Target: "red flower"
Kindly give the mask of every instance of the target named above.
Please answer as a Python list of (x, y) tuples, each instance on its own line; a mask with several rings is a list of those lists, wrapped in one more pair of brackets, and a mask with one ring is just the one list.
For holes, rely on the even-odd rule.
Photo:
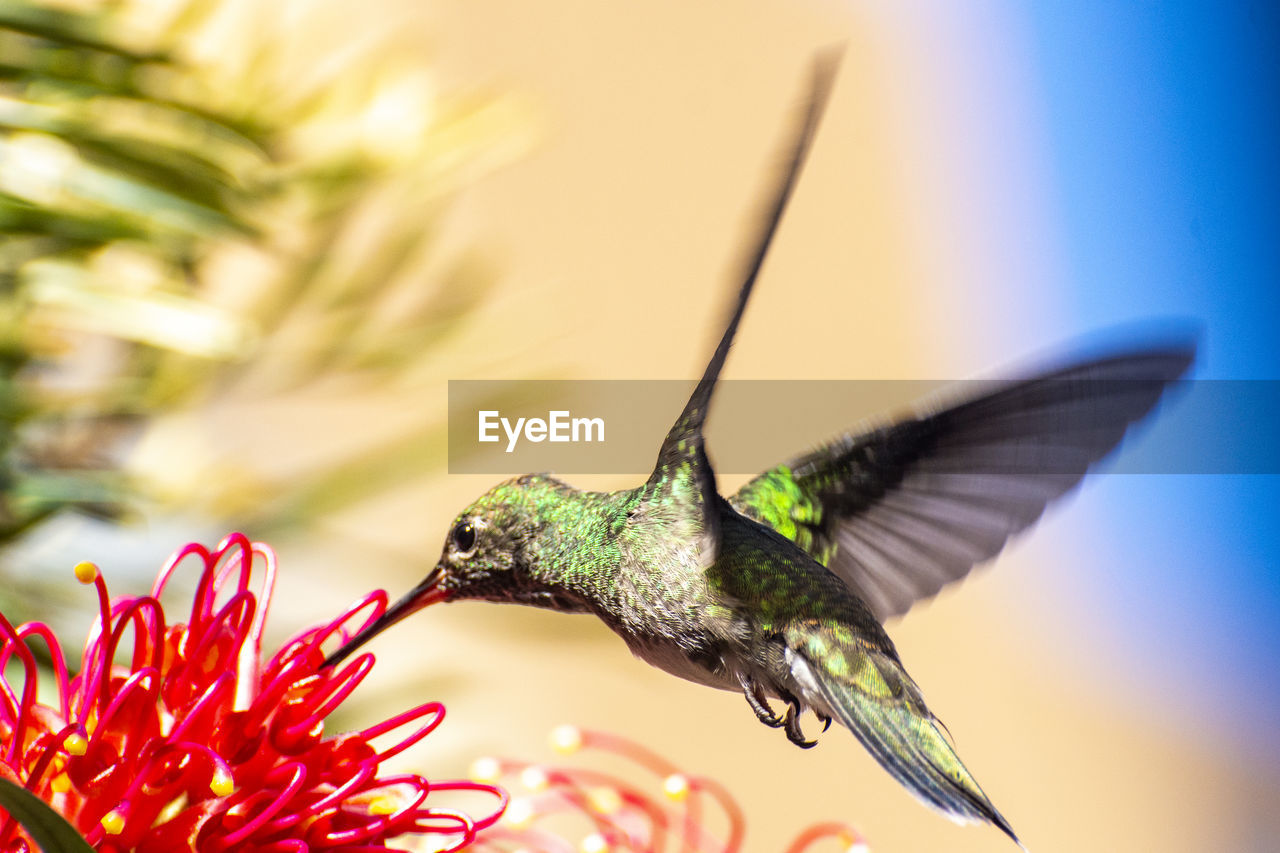
[[(507, 760), (481, 759), (473, 765), (472, 778), (492, 784), (504, 779), (519, 783), (529, 793), (513, 798), (503, 821), (478, 834), (472, 851), (546, 851), (550, 853), (657, 853), (671, 849), (687, 853), (736, 853), (741, 850), (745, 833), (744, 815), (725, 787), (710, 778), (690, 775), (643, 746), (615, 735), (562, 726), (552, 733), (552, 745), (563, 754), (591, 748), (625, 758), (660, 781), (663, 796), (655, 796), (659, 786), (580, 767), (547, 766)], [(831, 822), (816, 825), (803, 831), (788, 848), (786, 853), (803, 853), (823, 840), (836, 841), (847, 853), (865, 853), (868, 849), (860, 834), (847, 824)], [(580, 840), (576, 846), (568, 840), (564, 817), (578, 818)], [(707, 814), (711, 802), (723, 813), (723, 821)], [(716, 822), (726, 824), (722, 830), (715, 829)]]
[[(103, 579), (93, 563), (77, 565), (77, 577), (97, 587), (100, 614), (88, 637), (78, 675), (70, 678), (61, 646), (48, 626), (34, 622), (16, 628), (0, 614), (0, 670), (16, 654), (25, 676), (19, 690), (0, 674), (0, 774), (40, 796), (74, 825), (97, 850), (166, 853), (174, 851), (277, 853), (386, 851), (391, 840), (407, 833), (430, 836), (440, 851), (461, 849), (502, 814), (507, 795), (495, 786), (465, 781), (434, 782), (416, 774), (378, 776), (380, 763), (422, 739), (439, 725), (446, 711), (439, 702), (426, 703), (362, 731), (325, 738), (323, 721), (361, 682), (373, 665), (372, 655), (361, 655), (339, 671), (320, 671), (322, 642), (352, 634), (347, 625), (368, 609), (365, 624), (385, 611), (387, 599), (382, 591), (366, 596), (328, 625), (300, 633), (263, 665), (260, 641), (277, 566), (270, 548), (233, 533), (213, 553), (194, 543), (178, 551), (163, 567), (150, 595), (109, 600)], [(187, 622), (169, 624), (159, 598), (172, 573), (193, 557), (202, 569)], [(431, 793), (446, 790), (483, 791), (498, 802), (481, 820), (429, 803)], [(58, 696), (52, 704), (39, 701), (35, 660), (27, 639), (40, 638), (49, 648)], [(0, 817), (0, 852), (19, 853), (35, 848), (14, 821)], [(128, 649), (126, 664), (112, 663)], [(391, 745), (374, 746), (387, 735)]]

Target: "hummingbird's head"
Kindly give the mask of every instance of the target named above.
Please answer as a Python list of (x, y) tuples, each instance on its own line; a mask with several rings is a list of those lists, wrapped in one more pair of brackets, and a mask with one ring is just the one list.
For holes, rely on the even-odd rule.
[(438, 581), (444, 600), (467, 599), (526, 604), (561, 609), (581, 609), (566, 599), (545, 568), (547, 550), (554, 536), (556, 510), (572, 490), (569, 486), (546, 475), (526, 475), (497, 485), (461, 512), (452, 523), (436, 568), (440, 575)]
[(572, 612), (584, 611), (585, 607), (543, 572), (546, 545), (544, 533), (552, 524), (553, 508), (572, 488), (546, 475), (527, 475), (499, 484), (462, 511), (452, 523), (437, 564), (418, 585), (326, 659), (324, 667), (339, 662), (375, 636), (406, 617), (434, 603), (465, 599), (524, 604)]

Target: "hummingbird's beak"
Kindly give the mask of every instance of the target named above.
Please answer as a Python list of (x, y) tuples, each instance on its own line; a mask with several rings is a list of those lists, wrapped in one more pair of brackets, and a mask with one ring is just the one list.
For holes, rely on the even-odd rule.
[(350, 639), (340, 648), (325, 659), (320, 668), (324, 669), (339, 663), (375, 636), (412, 614), (430, 605), (446, 599), (446, 592), (441, 586), (445, 570), (438, 564), (417, 586), (393, 604), (378, 618)]

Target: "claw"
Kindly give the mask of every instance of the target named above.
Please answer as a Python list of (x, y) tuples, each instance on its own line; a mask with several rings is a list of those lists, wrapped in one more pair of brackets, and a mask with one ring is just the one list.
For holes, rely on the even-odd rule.
[(832, 720), (830, 716), (815, 711), (815, 715), (823, 722), (823, 733), (829, 730)]
[(775, 728), (785, 725), (785, 721), (774, 713), (770, 707), (761, 687), (749, 675), (739, 675), (739, 681), (743, 688), (744, 695), (749, 705), (759, 720), (766, 725)]
[(794, 744), (805, 749), (811, 748), (816, 745), (817, 741), (806, 740), (799, 724), (799, 717), (802, 712), (799, 702), (793, 697), (789, 701), (784, 723), (788, 739)]

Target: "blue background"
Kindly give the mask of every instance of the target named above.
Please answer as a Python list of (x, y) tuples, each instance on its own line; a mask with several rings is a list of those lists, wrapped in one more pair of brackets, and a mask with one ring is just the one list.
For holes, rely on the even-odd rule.
[[(1064, 221), (1074, 324), (1091, 329), (1150, 314), (1198, 318), (1204, 324), (1197, 378), (1279, 379), (1280, 227), (1277, 155), (1280, 150), (1280, 44), (1280, 8), (1273, 4), (1182, 3), (1170, 4), (1096, 3), (1034, 4), (1030, 13)], [(1221, 723), (1267, 737), (1273, 751), (1280, 736), (1280, 681), (1274, 669), (1280, 654), (1280, 538), (1276, 524), (1280, 477), (1274, 476), (1121, 476), (1100, 494), (1096, 513), (1147, 520), (1123, 570), (1095, 580), (1108, 598), (1098, 603), (1102, 620), (1126, 647), (1119, 652), (1136, 671), (1203, 692), (1206, 707), (1227, 708), (1235, 715)], [(1226, 413), (1198, 438), (1208, 446), (1220, 441), (1241, 448), (1278, 441), (1273, 415)]]

